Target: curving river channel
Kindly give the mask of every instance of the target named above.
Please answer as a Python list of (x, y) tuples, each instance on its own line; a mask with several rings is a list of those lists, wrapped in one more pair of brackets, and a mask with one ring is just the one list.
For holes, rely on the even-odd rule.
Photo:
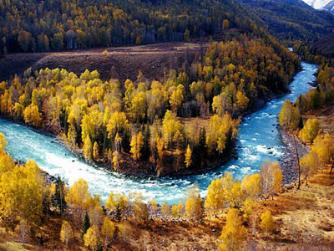
[(275, 99), (269, 102), (260, 110), (245, 117), (240, 127), (238, 143), (237, 144), (238, 159), (229, 162), (223, 166), (213, 171), (199, 175), (195, 175), (177, 178), (143, 179), (129, 179), (128, 177), (99, 168), (87, 164), (75, 156), (53, 137), (35, 131), (28, 127), (4, 119), (0, 119), (0, 131), (4, 133), (8, 141), (7, 152), (17, 160), (24, 161), (31, 159), (35, 160), (40, 166), (45, 171), (52, 175), (61, 177), (70, 185), (80, 178), (84, 178), (89, 183), (90, 191), (94, 194), (99, 194), (102, 199), (106, 199), (110, 191), (117, 192), (121, 192), (127, 194), (135, 192), (141, 192), (145, 199), (155, 198), (159, 202), (163, 202), (174, 203), (185, 198), (187, 190), (195, 183), (199, 186), (203, 195), (205, 194), (208, 186), (212, 180), (222, 176), (225, 171), (231, 171), (236, 178), (241, 178), (245, 175), (258, 171), (262, 163), (268, 160), (279, 160), (286, 148), (281, 141), (279, 133), (277, 129), (277, 116), (285, 99), (295, 100), (299, 95), (304, 93), (311, 88), (310, 83), (315, 81), (315, 74), (318, 66), (302, 62), (302, 70), (294, 78), (290, 86), (290, 93), (278, 99)]

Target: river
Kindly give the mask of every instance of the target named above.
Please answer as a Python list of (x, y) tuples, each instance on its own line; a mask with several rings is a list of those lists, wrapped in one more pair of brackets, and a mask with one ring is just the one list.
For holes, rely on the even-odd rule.
[(26, 126), (2, 119), (0, 119), (0, 131), (4, 133), (8, 141), (7, 152), (17, 160), (24, 161), (31, 159), (35, 160), (39, 165), (41, 169), (54, 176), (61, 176), (70, 186), (80, 178), (84, 178), (89, 184), (91, 193), (100, 195), (104, 201), (110, 192), (121, 192), (127, 194), (141, 192), (144, 198), (148, 200), (154, 198), (159, 202), (174, 203), (184, 199), (188, 190), (194, 183), (200, 187), (202, 195), (204, 195), (208, 186), (212, 180), (222, 176), (224, 172), (229, 171), (233, 173), (236, 178), (241, 178), (245, 175), (259, 171), (262, 163), (269, 160), (279, 160), (286, 148), (281, 141), (279, 133), (277, 129), (277, 116), (285, 99), (295, 100), (301, 94), (305, 93), (312, 87), (308, 84), (315, 81), (314, 75), (317, 71), (317, 66), (303, 62), (301, 71), (295, 75), (294, 79), (290, 85), (290, 93), (278, 99), (275, 99), (269, 102), (261, 109), (256, 112), (246, 116), (240, 126), (237, 146), (238, 158), (229, 162), (223, 166), (204, 174), (175, 178), (167, 177), (156, 179), (131, 179), (122, 175), (115, 173), (87, 164), (83, 161), (75, 156), (53, 137), (38, 132)]

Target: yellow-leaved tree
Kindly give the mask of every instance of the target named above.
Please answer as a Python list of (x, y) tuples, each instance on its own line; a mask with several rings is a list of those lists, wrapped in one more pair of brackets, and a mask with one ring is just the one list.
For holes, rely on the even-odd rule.
[(267, 196), (273, 196), (278, 193), (281, 192), (283, 179), (283, 176), (281, 168), (278, 162), (266, 162), (262, 167), (260, 173), (261, 177), (262, 189), (263, 194)]
[(111, 211), (115, 212), (117, 220), (121, 220), (121, 219), (124, 215), (127, 208), (128, 208), (129, 204), (128, 198), (123, 194), (118, 194), (110, 193), (107, 200), (106, 205), (106, 210), (107, 208), (110, 212)]
[(262, 191), (261, 182), (261, 176), (259, 173), (255, 173), (244, 177), (241, 183), (242, 190), (250, 197), (254, 199), (260, 196)]
[(296, 130), (298, 127), (300, 123), (300, 117), (301, 119), (300, 113), (297, 107), (296, 107), (288, 100), (286, 100), (283, 105), (279, 115), (279, 120), (280, 126), (288, 130)]
[(82, 218), (84, 211), (88, 208), (88, 204), (91, 198), (91, 196), (88, 190), (88, 184), (84, 179), (80, 179), (72, 185), (66, 195), (65, 199), (68, 205), (75, 211), (75, 215), (80, 219)]
[(104, 240), (104, 247), (107, 251), (109, 245), (110, 245), (114, 237), (115, 231), (115, 224), (107, 217), (105, 217), (103, 223), (101, 231), (102, 236)]
[(83, 237), (84, 243), (85, 246), (91, 250), (94, 251), (98, 250), (98, 249), (100, 245), (100, 240), (99, 231), (98, 227), (94, 225), (95, 226), (90, 227), (87, 231)]
[(203, 209), (202, 200), (200, 196), (199, 189), (197, 186), (194, 186), (194, 187), (190, 189), (185, 205), (185, 213), (189, 220), (201, 221), (203, 214)]
[(185, 164), (187, 168), (191, 166), (192, 162), (192, 151), (188, 143), (185, 154)]
[(100, 156), (99, 151), (99, 146), (97, 142), (95, 141), (93, 145), (93, 158), (95, 161), (99, 160)]
[(1, 151), (0, 156), (0, 202), (1, 200), (0, 215), (2, 222), (6, 225), (13, 226), (18, 218), (26, 220), (30, 224), (38, 224), (43, 216), (43, 200), (46, 199), (48, 187), (45, 183), (38, 166), (34, 161), (29, 161), (23, 166), (15, 165), (12, 159), (5, 153)]
[(318, 119), (314, 118), (315, 119), (308, 119), (302, 129), (299, 133), (299, 137), (304, 143), (311, 144), (318, 134), (319, 130), (319, 123)]
[(171, 208), (170, 207), (167, 203), (164, 202), (161, 207), (161, 213), (164, 218), (168, 218), (170, 215)]
[(41, 119), (41, 114), (39, 113), (39, 109), (37, 105), (32, 104), (28, 106), (27, 106), (24, 111), (24, 122), (29, 125), (36, 126), (34, 127), (38, 127), (41, 125), (42, 117)]
[(66, 247), (68, 247), (70, 243), (74, 236), (73, 230), (69, 222), (65, 221), (63, 221), (60, 234), (60, 240), (64, 243)]
[(0, 133), (0, 152), (3, 152), (5, 149), (7, 145), (7, 141), (3, 133)]
[(300, 161), (301, 169), (301, 171), (305, 178), (306, 184), (307, 184), (308, 177), (317, 171), (321, 165), (320, 162), (318, 155), (312, 151), (302, 157)]
[(221, 179), (216, 179), (211, 182), (208, 188), (208, 190), (206, 198), (204, 205), (206, 212), (210, 215), (216, 216), (224, 207), (224, 192), (223, 188), (222, 181)]
[(334, 165), (334, 137), (327, 133), (323, 135), (318, 135), (314, 141), (314, 143), (311, 148), (313, 152), (314, 152), (318, 155), (319, 159), (323, 165), (330, 164), (331, 166), (331, 172), (332, 172)]
[(137, 132), (139, 133), (134, 133), (131, 140), (130, 147), (131, 145), (131, 149), (130, 151), (134, 160), (139, 160), (141, 157), (141, 151), (143, 147), (144, 143), (144, 141), (143, 137), (142, 132)]
[(237, 91), (236, 98), (236, 102), (237, 106), (240, 111), (244, 111), (248, 107), (249, 101), (248, 97), (241, 91)]
[(226, 220), (226, 224), (224, 227), (220, 236), (221, 243), (219, 246), (219, 250), (224, 251), (235, 251), (242, 250), (243, 244), (246, 238), (247, 231), (242, 222), (242, 218), (239, 214), (239, 210), (234, 208), (230, 208), (227, 214)]
[(180, 84), (176, 87), (172, 87), (173, 89), (171, 94), (170, 99), (169, 101), (173, 112), (176, 113), (177, 113), (177, 110), (181, 105), (183, 101), (184, 97), (184, 86), (181, 84)]
[(84, 141), (83, 148), (83, 155), (86, 160), (92, 160), (93, 146), (89, 135), (87, 135)]
[(266, 210), (261, 214), (260, 218), (261, 218), (260, 226), (263, 231), (268, 234), (269, 234), (273, 232), (275, 227), (275, 223), (270, 210)]

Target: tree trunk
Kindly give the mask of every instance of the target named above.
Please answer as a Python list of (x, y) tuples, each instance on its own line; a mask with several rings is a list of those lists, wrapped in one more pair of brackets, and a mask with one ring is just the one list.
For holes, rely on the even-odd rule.
[(293, 135), (294, 143), (295, 151), (297, 160), (298, 170), (298, 185), (297, 189), (300, 189), (301, 183), (301, 171), (300, 162), (298, 150), (296, 140), (295, 135)]

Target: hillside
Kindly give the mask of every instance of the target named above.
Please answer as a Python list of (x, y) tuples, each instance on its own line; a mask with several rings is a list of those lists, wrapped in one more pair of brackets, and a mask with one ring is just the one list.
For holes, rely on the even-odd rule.
[(306, 41), (314, 41), (327, 34), (334, 29), (334, 16), (323, 11), (316, 10), (299, 0), (285, 0), (281, 1), (269, 0), (239, 0), (246, 8), (251, 10), (261, 19), (263, 24), (267, 26), (270, 32), (281, 39), (300, 39)]
[(14, 0), (10, 1), (0, 1), (0, 52), (33, 52), (54, 51), (126, 45), (137, 45), (150, 43), (176, 41), (188, 41), (194, 39), (206, 38), (216, 35), (230, 27), (252, 32), (256, 29), (253, 23), (254, 18), (250, 18), (247, 13), (236, 2), (229, 0), (206, 0), (202, 1), (196, 0), (176, 1), (178, 0), (144, 1), (137, 0), (127, 1), (114, 0), (108, 1), (94, 0), (90, 1), (62, 0), (51, 0), (43, 1), (31, 0), (25, 1)]
[(328, 57), (333, 58), (334, 56), (334, 34), (331, 34), (317, 41), (312, 45), (312, 49), (315, 53)]

